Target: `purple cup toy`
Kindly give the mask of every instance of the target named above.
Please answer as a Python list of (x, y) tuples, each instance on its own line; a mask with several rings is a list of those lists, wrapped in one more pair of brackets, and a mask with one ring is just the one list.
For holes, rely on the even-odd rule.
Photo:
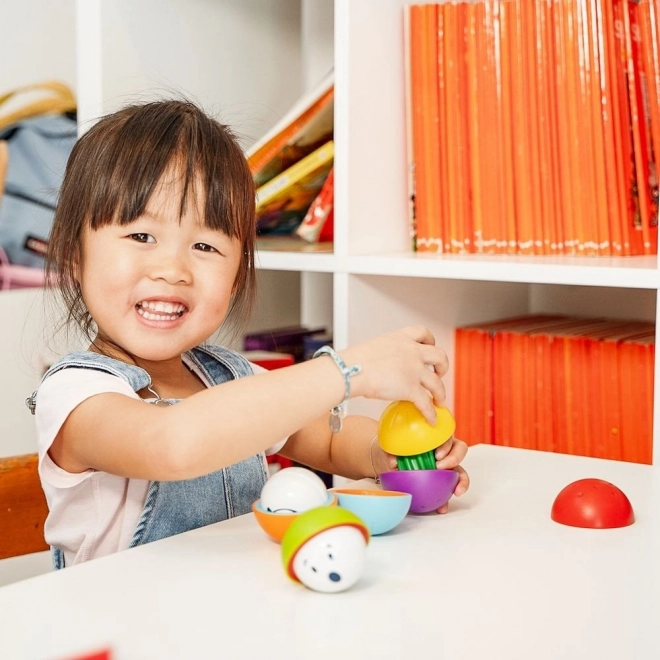
[(386, 472), (380, 474), (381, 483), (385, 489), (409, 493), (413, 496), (410, 507), (410, 513), (427, 513), (438, 509), (449, 501), (457, 485), (459, 478), (458, 472), (451, 470), (395, 470)]

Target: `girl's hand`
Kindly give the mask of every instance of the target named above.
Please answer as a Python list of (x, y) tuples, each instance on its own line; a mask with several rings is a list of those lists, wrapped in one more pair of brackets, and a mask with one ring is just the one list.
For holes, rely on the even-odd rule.
[(448, 361), (446, 353), (435, 345), (435, 339), (428, 329), (422, 326), (413, 326), (378, 336), (340, 352), (347, 365), (360, 364), (363, 370), (351, 379), (351, 395), (384, 400), (408, 400), (418, 408), (430, 424), (436, 424), (436, 415), (434, 405), (441, 406), (445, 399), (445, 389), (442, 380), (448, 369)]
[[(468, 446), (464, 441), (452, 437), (446, 442), (435, 450), (436, 465), (436, 469), (454, 469), (459, 475), (459, 480), (453, 494), (458, 497), (462, 495), (468, 490), (470, 483), (469, 474), (459, 465), (467, 454)], [(448, 509), (448, 503), (438, 509), (438, 513), (446, 513)]]

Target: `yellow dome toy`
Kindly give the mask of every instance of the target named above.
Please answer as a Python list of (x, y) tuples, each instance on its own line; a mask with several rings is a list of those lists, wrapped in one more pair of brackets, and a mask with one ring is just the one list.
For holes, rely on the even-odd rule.
[(398, 466), (399, 470), (423, 469), (436, 469), (434, 450), (452, 437), (456, 424), (451, 412), (445, 407), (436, 407), (437, 421), (433, 426), (429, 424), (414, 404), (408, 401), (396, 401), (387, 406), (380, 418), (378, 426), (378, 433), (379, 443), (383, 450), (397, 457)]

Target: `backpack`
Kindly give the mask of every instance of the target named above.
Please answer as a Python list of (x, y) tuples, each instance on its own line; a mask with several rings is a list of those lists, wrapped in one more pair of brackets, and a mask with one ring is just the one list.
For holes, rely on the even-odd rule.
[[(16, 266), (15, 274), (30, 277), (25, 268), (43, 269), (44, 259), (58, 195), (69, 155), (77, 138), (76, 103), (74, 95), (66, 85), (56, 82), (46, 82), (18, 88), (0, 97), (0, 109), (11, 100), (19, 103), (17, 109), (0, 115), (0, 277), (3, 288), (7, 288), (7, 278), (12, 276), (12, 267)], [(41, 97), (20, 105), (20, 98), (36, 94)]]

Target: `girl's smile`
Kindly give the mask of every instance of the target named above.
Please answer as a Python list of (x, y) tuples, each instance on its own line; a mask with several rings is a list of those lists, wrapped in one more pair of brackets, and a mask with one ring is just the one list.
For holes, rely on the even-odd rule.
[(135, 307), (139, 315), (147, 321), (159, 322), (167, 322), (179, 320), (187, 310), (186, 304), (178, 302), (145, 300), (137, 303)]

